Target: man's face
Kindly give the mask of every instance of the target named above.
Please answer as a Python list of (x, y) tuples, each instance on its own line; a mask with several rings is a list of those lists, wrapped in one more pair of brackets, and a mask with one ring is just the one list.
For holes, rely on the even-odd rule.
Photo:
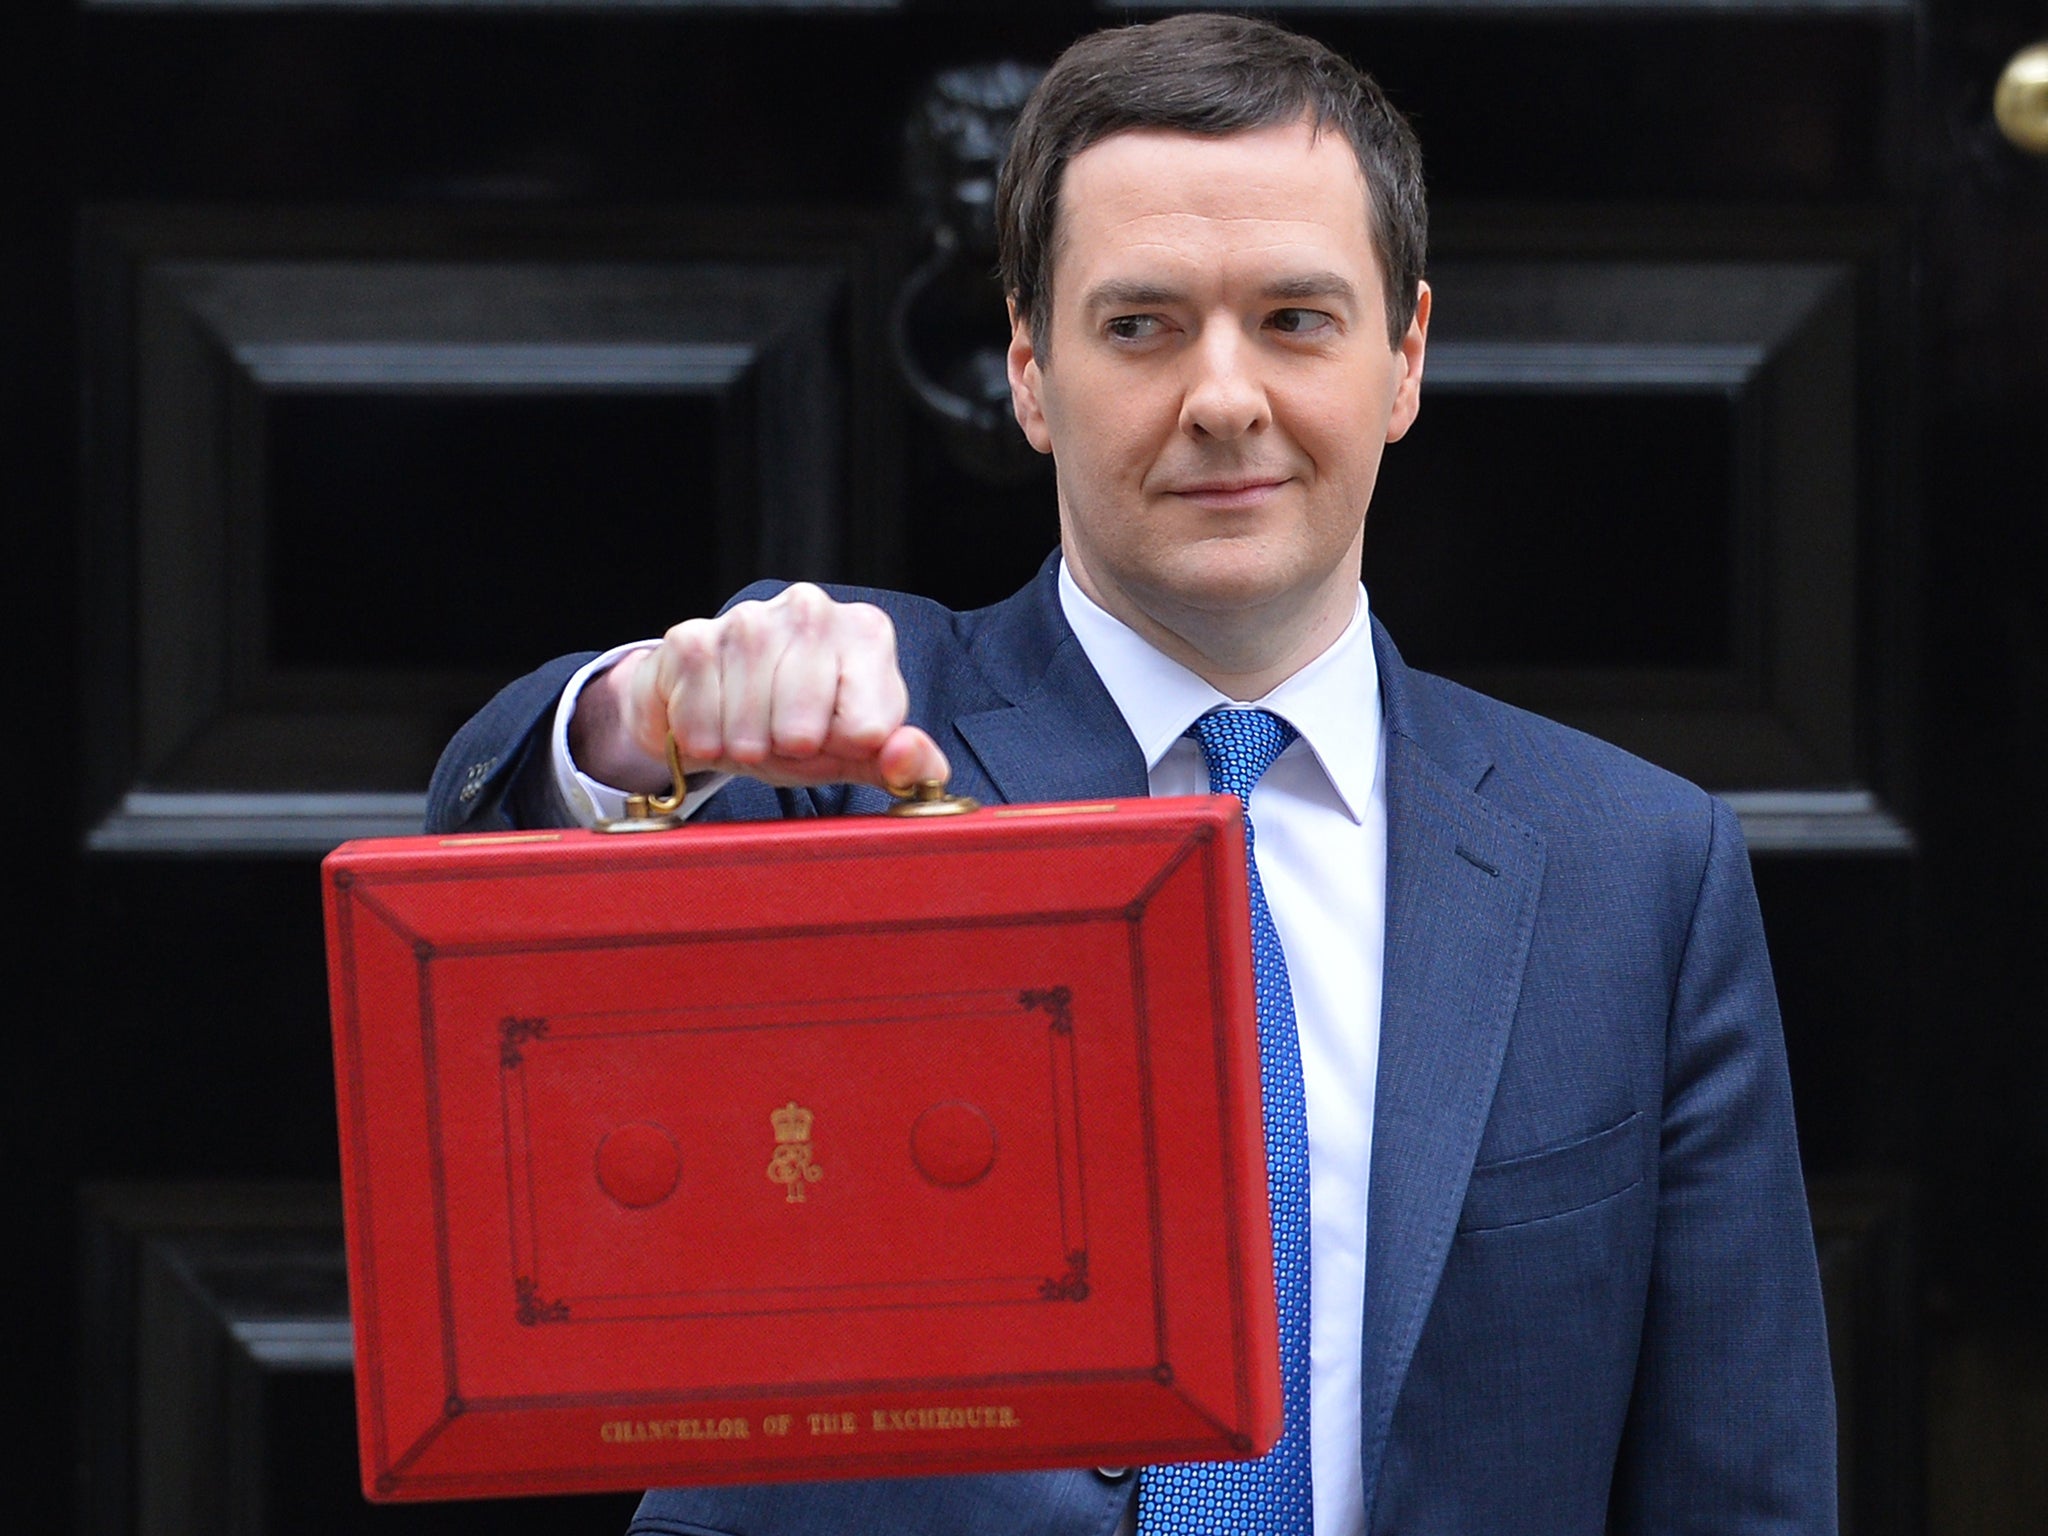
[(1417, 412), (1429, 294), (1399, 346), (1390, 346), (1363, 176), (1346, 138), (1299, 123), (1213, 137), (1161, 130), (1124, 131), (1092, 146), (1068, 163), (1062, 186), (1045, 353), (1017, 321), (1008, 359), (1016, 414), (1032, 444), (1055, 457), (1064, 554), (1082, 590), (1175, 658), (1207, 676), (1278, 681), (1321, 652), (1350, 621), (1363, 525), (1384, 445), (1404, 434)]

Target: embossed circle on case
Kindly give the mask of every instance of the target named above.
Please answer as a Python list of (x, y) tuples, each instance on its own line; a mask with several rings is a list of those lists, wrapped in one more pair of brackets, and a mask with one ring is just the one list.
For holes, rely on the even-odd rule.
[(658, 1205), (673, 1193), (680, 1179), (681, 1156), (674, 1140), (662, 1127), (649, 1122), (636, 1122), (616, 1127), (601, 1140), (596, 1155), (596, 1175), (601, 1188), (620, 1205), (637, 1209)]
[(920, 1172), (931, 1182), (945, 1187), (964, 1188), (977, 1182), (992, 1169), (997, 1149), (996, 1133), (987, 1116), (976, 1106), (959, 1100), (933, 1104), (920, 1115), (912, 1128), (910, 1141), (912, 1157)]

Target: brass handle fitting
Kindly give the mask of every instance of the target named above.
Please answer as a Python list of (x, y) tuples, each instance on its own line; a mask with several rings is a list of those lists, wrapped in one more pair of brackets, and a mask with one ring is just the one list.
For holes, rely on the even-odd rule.
[(970, 797), (949, 795), (946, 790), (946, 780), (926, 779), (904, 789), (890, 789), (896, 800), (887, 813), (896, 816), (934, 816), (958, 814), (978, 809), (980, 803)]
[(2048, 40), (2021, 49), (2008, 63), (1996, 86), (1993, 99), (1994, 115), (2004, 136), (2017, 147), (2031, 154), (2048, 155)]
[(667, 761), (672, 783), (667, 794), (627, 794), (623, 814), (620, 818), (598, 821), (595, 830), (608, 833), (636, 833), (674, 829), (683, 825), (680, 809), (687, 795), (678, 744), (672, 735), (667, 742)]

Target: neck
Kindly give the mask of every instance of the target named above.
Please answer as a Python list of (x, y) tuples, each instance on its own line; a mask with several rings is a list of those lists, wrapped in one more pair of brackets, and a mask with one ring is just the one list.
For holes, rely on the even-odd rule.
[(1357, 575), (1319, 587), (1309, 602), (1278, 603), (1221, 612), (1196, 608), (1163, 596), (1139, 603), (1122, 590), (1097, 582), (1068, 552), (1067, 563), (1080, 590), (1106, 612), (1129, 627), (1162, 654), (1191, 671), (1228, 698), (1238, 701), (1258, 700), (1319, 657), (1344, 634), (1356, 609)]

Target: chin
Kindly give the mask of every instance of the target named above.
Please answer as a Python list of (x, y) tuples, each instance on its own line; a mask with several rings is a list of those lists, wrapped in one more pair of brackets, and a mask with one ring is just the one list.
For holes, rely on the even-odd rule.
[(1184, 594), (1190, 600), (1206, 599), (1231, 607), (1253, 607), (1282, 598), (1286, 593), (1312, 584), (1306, 572), (1296, 568), (1296, 563), (1275, 558), (1274, 552), (1261, 541), (1242, 539), (1210, 540), (1184, 550), (1160, 569), (1161, 586)]
[(1197, 568), (1182, 567), (1161, 574), (1157, 581), (1146, 583), (1153, 611), (1178, 610), (1222, 620), (1273, 610), (1300, 589), (1268, 569), (1237, 564), (1222, 566), (1207, 563)]

